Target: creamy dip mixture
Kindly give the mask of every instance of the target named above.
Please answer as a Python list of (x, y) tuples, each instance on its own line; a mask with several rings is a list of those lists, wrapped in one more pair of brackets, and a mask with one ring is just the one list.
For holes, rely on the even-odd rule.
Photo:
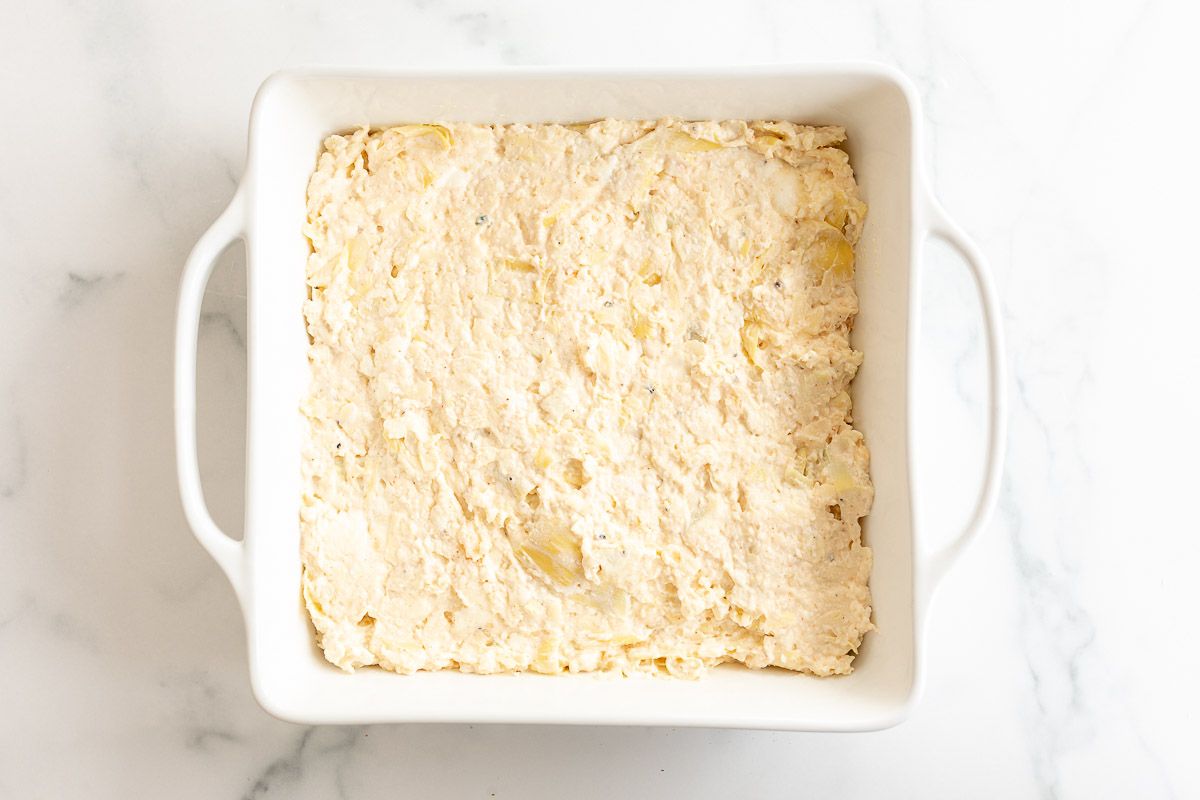
[(310, 389), (302, 409), (306, 420), (301, 511), (303, 594), (326, 659), (347, 670), (374, 664), (393, 670), (665, 672), (691, 678), (726, 660), (826, 675), (847, 673), (870, 622), (871, 551), (860, 542), (860, 522), (873, 498), (864, 439), (852, 426), (849, 385), (863, 358), (848, 341), (855, 313), (854, 250), (867, 208), (859, 199), (840, 128), (773, 122), (603, 121), (580, 125), (411, 125), (328, 137), (308, 188)]

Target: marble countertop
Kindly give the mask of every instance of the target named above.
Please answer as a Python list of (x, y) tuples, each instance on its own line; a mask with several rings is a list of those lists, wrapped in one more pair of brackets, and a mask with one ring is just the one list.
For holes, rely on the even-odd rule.
[[(1200, 647), (1189, 633), (1200, 544), (1196, 519), (1187, 512), (1200, 429), (1193, 413), (1199, 362), (1194, 324), (1200, 265), (1188, 238), (1196, 226), (1197, 108), (1183, 75), (1200, 73), (1197, 6), (1183, 3), (927, 2), (567, 3), (476, 0), (334, 3), (9, 2), (0, 35), (2, 142), (0, 353), (0, 797), (593, 797), (632, 796), (1179, 797), (1200, 795), (1192, 722), (1200, 711)], [(907, 724), (881, 733), (838, 736), (695, 730), (410, 726), (306, 728), (273, 720), (251, 698), (239, 609), (225, 578), (190, 535), (179, 505), (173, 468), (171, 370), (174, 303), (184, 255), (232, 195), (242, 166), (248, 109), (257, 84), (271, 71), (288, 65), (717, 64), (867, 58), (894, 64), (912, 76), (925, 101), (929, 174), (944, 205), (990, 256), (1003, 301), (1013, 375), (1009, 455), (1000, 508), (983, 536), (951, 573), (936, 601), (929, 626), (927, 694)], [(926, 257), (920, 379), (920, 509), (930, 532), (947, 536), (965, 519), (979, 470), (984, 382), (977, 306), (966, 270), (948, 251), (932, 245)], [(237, 252), (226, 255), (206, 297), (199, 370), (201, 459), (211, 506), (225, 528), (240, 529), (245, 374), (243, 261)]]

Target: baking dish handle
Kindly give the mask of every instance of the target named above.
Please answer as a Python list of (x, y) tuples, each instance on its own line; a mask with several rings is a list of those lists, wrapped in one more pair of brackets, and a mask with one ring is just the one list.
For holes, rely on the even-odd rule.
[(951, 220), (936, 199), (926, 192), (926, 217), (925, 236), (936, 237), (951, 246), (965, 261), (974, 280), (980, 302), (985, 340), (988, 382), (986, 456), (982, 484), (969, 520), (965, 526), (951, 542), (942, 546), (925, 559), (925, 578), (921, 597), (927, 606), (941, 580), (952, 565), (984, 527), (996, 503), (1002, 477), (1006, 437), (1007, 408), (1005, 351), (1001, 326), (1001, 314), (997, 294), (985, 256), (969, 237)]
[(196, 436), (196, 375), (198, 332), (203, 296), (217, 259), (226, 248), (244, 235), (243, 197), (240, 188), (228, 206), (199, 240), (189, 255), (182, 277), (176, 323), (174, 393), (176, 460), (181, 499), (186, 517), (196, 537), (223, 570), (240, 598), (242, 587), (242, 543), (227, 536), (213, 520), (205, 502), (200, 476)]

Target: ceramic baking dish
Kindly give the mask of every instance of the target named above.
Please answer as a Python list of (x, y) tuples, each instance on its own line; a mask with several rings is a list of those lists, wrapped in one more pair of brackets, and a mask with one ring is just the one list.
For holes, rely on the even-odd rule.
[[(711, 726), (825, 731), (874, 730), (902, 721), (920, 692), (922, 632), (934, 586), (984, 521), (997, 494), (1004, 420), (1002, 350), (996, 297), (982, 255), (947, 218), (928, 190), (920, 158), (922, 117), (915, 91), (900, 73), (878, 65), (816, 65), (691, 71), (557, 70), (420, 71), (299, 70), (275, 74), (263, 84), (252, 106), (246, 173), (229, 206), (196, 245), (184, 270), (177, 324), (175, 395), (178, 469), (184, 510), (197, 537), (227, 574), (244, 610), (253, 690), (263, 707), (280, 718), (312, 724), (439, 721)], [(470, 122), (575, 121), (603, 118), (655, 118), (668, 115), (687, 119), (779, 119), (846, 126), (853, 167), (871, 212), (858, 252), (857, 283), (861, 306), (853, 342), (867, 356), (853, 387), (855, 419), (870, 445), (876, 500), (863, 532), (876, 557), (871, 582), (877, 631), (868, 635), (851, 676), (821, 679), (775, 669), (756, 671), (724, 665), (700, 681), (596, 675), (470, 675), (446, 672), (401, 676), (371, 668), (347, 675), (323, 661), (301, 601), (298, 511), (302, 420), (298, 407), (309, 377), (301, 305), (305, 297), (305, 190), (324, 136), (359, 125), (445, 120)], [(990, 383), (987, 463), (974, 517), (950, 544), (935, 550), (914, 517), (912, 387), (920, 252), (928, 236), (943, 238), (963, 256), (979, 290), (986, 333)], [(246, 240), (249, 390), (244, 541), (230, 539), (216, 527), (203, 502), (195, 444), (195, 363), (198, 319), (205, 285), (220, 251), (239, 238)]]

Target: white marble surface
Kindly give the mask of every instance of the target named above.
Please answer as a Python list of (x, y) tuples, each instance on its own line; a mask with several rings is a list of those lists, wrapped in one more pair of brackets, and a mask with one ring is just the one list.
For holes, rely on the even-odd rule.
[[(363, 2), (344, 12), (331, 3), (5, 2), (1, 35), (0, 331), (0, 797), (610, 797), (614, 796), (1183, 797), (1200, 795), (1195, 749), (1200, 651), (1192, 628), (1200, 528), (1188, 503), (1195, 495), (1197, 338), (1194, 328), (1200, 269), (1195, 252), (1198, 112), (1189, 75), (1200, 73), (1195, 3), (1008, 2), (685, 3)], [(248, 107), (257, 84), (273, 69), (296, 64), (707, 64), (874, 58), (906, 69), (925, 96), (931, 176), (946, 207), (989, 253), (1004, 301), (1014, 375), (1009, 464), (999, 514), (942, 588), (930, 624), (928, 692), (909, 723), (881, 734), (829, 736), (710, 731), (417, 726), (308, 729), (272, 720), (251, 699), (239, 610), (224, 577), (191, 537), (177, 502), (171, 438), (171, 339), (176, 286), (186, 251), (231, 196), (242, 164)], [(977, 311), (965, 270), (943, 250), (928, 254), (920, 416), (930, 443), (920, 460), (926, 523), (948, 535), (965, 513), (980, 459), (982, 380)], [(210, 288), (201, 340), (201, 452), (210, 500), (222, 525), (239, 528), (244, 369), (241, 255), (230, 255)]]

